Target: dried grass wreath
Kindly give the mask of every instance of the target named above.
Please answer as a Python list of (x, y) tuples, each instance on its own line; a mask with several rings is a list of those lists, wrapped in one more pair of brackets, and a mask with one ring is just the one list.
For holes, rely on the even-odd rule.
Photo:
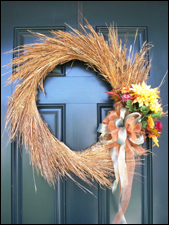
[[(74, 180), (70, 173), (73, 173), (84, 181), (91, 185), (94, 180), (101, 185), (115, 190), (119, 180), (120, 186), (123, 190), (122, 201), (119, 211), (113, 223), (120, 223), (122, 219), (130, 198), (132, 182), (136, 160), (135, 161), (134, 154), (141, 155), (147, 153), (141, 146), (145, 139), (144, 131), (148, 132), (149, 136), (153, 138), (159, 137), (160, 131), (153, 121), (155, 118), (159, 118), (164, 114), (160, 104), (156, 100), (155, 105), (151, 104), (153, 97), (158, 98), (159, 89), (152, 89), (144, 83), (148, 76), (151, 65), (147, 57), (147, 52), (152, 46), (149, 44), (144, 43), (140, 51), (133, 56), (133, 49), (128, 50), (125, 44), (122, 48), (122, 42), (118, 43), (118, 35), (117, 30), (112, 25), (109, 29), (108, 42), (106, 41), (101, 33), (96, 33), (88, 23), (85, 27), (90, 30), (88, 33), (82, 25), (84, 35), (75, 29), (71, 28), (73, 32), (57, 31), (51, 31), (55, 38), (49, 37), (39, 33), (32, 33), (41, 39), (42, 43), (27, 44), (18, 49), (11, 51), (14, 53), (19, 53), (19, 57), (15, 57), (12, 62), (5, 66), (13, 67), (13, 74), (8, 78), (7, 85), (19, 79), (21, 81), (16, 87), (12, 97), (9, 98), (8, 109), (6, 117), (6, 127), (9, 125), (10, 131), (10, 139), (14, 140), (18, 134), (21, 144), (25, 144), (26, 148), (30, 155), (32, 163), (50, 185), (54, 185), (59, 175), (61, 176), (67, 176)], [(50, 131), (47, 125), (42, 119), (38, 111), (36, 103), (38, 87), (44, 92), (43, 81), (48, 74), (58, 65), (71, 61), (72, 60), (79, 60), (84, 62), (95, 71), (99, 72), (107, 82), (111, 84), (113, 91), (109, 93), (115, 101), (115, 110), (111, 111), (97, 130), (102, 133), (98, 142), (89, 148), (83, 151), (73, 151), (55, 137)], [(143, 97), (148, 91), (151, 92), (149, 96)], [(147, 104), (145, 98), (149, 98)], [(143, 89), (146, 93), (141, 93)]]

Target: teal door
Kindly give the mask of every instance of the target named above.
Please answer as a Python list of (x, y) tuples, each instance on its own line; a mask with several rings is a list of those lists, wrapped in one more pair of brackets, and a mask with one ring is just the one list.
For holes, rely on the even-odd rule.
[[(80, 10), (96, 31), (102, 31), (106, 40), (108, 31), (106, 24), (115, 23), (119, 29), (119, 36), (123, 41), (126, 33), (128, 37), (128, 45), (133, 44), (135, 33), (138, 27), (139, 34), (136, 42), (135, 51), (139, 50), (144, 41), (153, 41), (155, 48), (150, 51), (150, 58), (153, 53), (152, 69), (150, 73), (149, 83), (154, 87), (158, 86), (167, 69), (167, 2), (160, 1), (154, 2), (86, 1), (82, 2), (74, 1), (5, 1), (1, 2), (2, 10), (2, 32), (1, 41), (2, 53), (10, 50), (16, 46), (34, 42), (38, 40), (26, 30), (30, 30), (50, 35), (50, 30), (65, 30), (69, 32), (70, 28), (65, 25), (65, 22), (74, 28), (80, 29), (78, 22), (83, 24), (84, 20), (79, 12)], [(24, 147), (19, 147), (17, 142), (7, 144), (8, 136), (6, 132), (2, 137), (1, 152), (2, 159), (1, 164), (1, 212), (1, 224), (13, 223), (20, 224), (74, 224), (103, 224), (112, 222), (118, 210), (118, 190), (113, 196), (110, 190), (101, 189), (96, 182), (92, 187), (74, 177), (78, 182), (90, 191), (93, 195), (80, 189), (73, 181), (67, 178), (62, 180), (58, 178), (55, 189), (51, 188), (44, 179), (33, 170), (30, 164), (29, 156), (25, 151)], [(98, 125), (112, 108), (112, 103), (105, 92), (111, 90), (111, 86), (92, 70), (88, 70), (84, 63), (76, 61), (71, 69), (71, 62), (56, 68), (51, 73), (44, 81), (45, 97), (41, 91), (38, 95), (39, 99), (37, 103), (40, 114), (47, 123), (52, 133), (74, 151), (86, 149), (99, 140), (96, 132)], [(168, 223), (167, 180), (168, 163), (167, 158), (167, 118), (162, 118), (163, 130), (160, 140), (160, 149), (153, 147), (154, 156), (144, 157), (144, 165), (136, 168), (136, 173), (134, 177), (131, 199), (125, 216), (128, 223)], [(14, 90), (15, 85), (5, 86), (5, 82), (10, 73), (1, 78), (2, 83), (1, 87), (2, 93), (1, 103), (2, 121), (1, 129), (3, 133), (8, 98)], [(162, 86), (161, 95), (164, 106), (168, 100), (166, 93), (168, 89), (167, 82)], [(7, 64), (12, 58), (12, 54), (2, 55), (2, 65)], [(151, 149), (151, 143), (147, 142), (146, 147)], [(2, 67), (2, 73), (7, 72), (7, 68)]]

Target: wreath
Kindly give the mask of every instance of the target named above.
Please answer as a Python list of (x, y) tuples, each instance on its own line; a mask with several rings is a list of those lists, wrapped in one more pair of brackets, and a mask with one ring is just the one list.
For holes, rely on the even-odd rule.
[[(37, 43), (24, 45), (19, 49), (11, 50), (15, 53), (19, 53), (19, 56), (14, 58), (11, 63), (5, 65), (13, 68), (13, 73), (8, 79), (7, 84), (20, 80), (13, 94), (9, 99), (5, 128), (9, 127), (10, 131), (10, 139), (13, 140), (18, 136), (20, 143), (25, 145), (31, 159), (32, 164), (42, 176), (46, 179), (49, 184), (54, 186), (59, 174), (61, 177), (67, 176), (74, 180), (71, 173), (73, 173), (84, 181), (91, 185), (95, 179), (101, 186), (105, 186), (115, 191), (119, 182), (120, 188), (120, 193), (122, 198), (119, 210), (114, 220), (114, 223), (119, 223), (124, 219), (124, 215), (130, 199), (133, 176), (136, 162), (135, 156), (140, 156), (149, 152), (142, 147), (146, 136), (145, 133), (158, 145), (158, 141), (162, 128), (162, 123), (156, 120), (165, 114), (158, 100), (159, 96), (159, 87), (153, 89), (146, 84), (151, 66), (149, 62), (147, 52), (152, 47), (149, 43), (144, 43), (140, 51), (133, 56), (133, 52), (132, 47), (128, 50), (125, 43), (122, 48), (122, 41), (118, 42), (118, 31), (112, 26), (109, 27), (108, 41), (105, 40), (103, 34), (95, 32), (91, 25), (87, 24), (85, 27), (81, 26), (84, 32), (84, 34), (75, 29), (71, 28), (73, 32), (57, 31), (51, 31), (54, 37), (48, 37), (43, 34), (30, 32), (39, 37), (43, 43)], [(57, 65), (61, 65), (73, 60), (79, 60), (84, 62), (95, 71), (102, 75), (105, 80), (110, 83), (112, 90), (108, 93), (114, 101), (114, 110), (110, 111), (98, 128), (98, 130), (101, 134), (98, 142), (92, 146), (83, 151), (73, 151), (62, 142), (52, 135), (47, 125), (40, 116), (36, 105), (38, 89), (41, 89), (44, 93), (43, 80)], [(85, 28), (89, 29), (88, 33)]]

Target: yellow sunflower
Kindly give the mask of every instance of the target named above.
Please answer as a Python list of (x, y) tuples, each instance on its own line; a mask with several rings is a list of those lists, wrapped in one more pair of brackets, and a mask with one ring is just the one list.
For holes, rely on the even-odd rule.
[(155, 113), (162, 109), (161, 106), (162, 105), (158, 103), (158, 98), (160, 98), (158, 94), (159, 94), (159, 92), (158, 88), (151, 88), (151, 85), (147, 85), (143, 80), (143, 83), (141, 84), (132, 84), (130, 90), (134, 93), (130, 94), (136, 96), (136, 97), (133, 101), (133, 105), (136, 102), (138, 102), (140, 107), (144, 105), (147, 105), (145, 106), (150, 107), (150, 110), (155, 112)]

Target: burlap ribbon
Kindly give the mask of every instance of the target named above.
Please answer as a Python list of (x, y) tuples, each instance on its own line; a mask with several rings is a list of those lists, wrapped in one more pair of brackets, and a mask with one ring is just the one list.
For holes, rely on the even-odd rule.
[(119, 195), (122, 198), (118, 213), (117, 213), (113, 222), (114, 224), (118, 224), (122, 222), (126, 223), (124, 216), (126, 210), (130, 200), (133, 179), (135, 167), (135, 159), (134, 155), (142, 156), (145, 152), (145, 151), (140, 145), (144, 143), (144, 134), (141, 130), (142, 125), (141, 121), (141, 117), (140, 113), (136, 112), (129, 114), (127, 108), (121, 108), (120, 111), (113, 110), (108, 112), (109, 113), (105, 118), (101, 124), (99, 125), (98, 132), (105, 134), (107, 134), (107, 138), (104, 142), (107, 148), (110, 148), (111, 154), (111, 158), (113, 162), (114, 167), (115, 179), (112, 186), (112, 193), (116, 190), (119, 181), (120, 186), (119, 191)]

